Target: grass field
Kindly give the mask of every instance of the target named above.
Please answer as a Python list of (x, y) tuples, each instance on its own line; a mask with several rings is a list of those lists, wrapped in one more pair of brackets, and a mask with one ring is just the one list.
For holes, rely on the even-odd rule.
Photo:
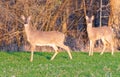
[(94, 56), (88, 56), (88, 53), (80, 52), (72, 52), (73, 58), (74, 59), (70, 60), (67, 53), (66, 52), (62, 52), (58, 54), (56, 58), (52, 61), (50, 61), (50, 57), (54, 54), (53, 53), (45, 52), (36, 52), (34, 55), (34, 61), (32, 62), (29, 61), (30, 56), (30, 52), (0, 52), (0, 77), (120, 77), (120, 53), (118, 52), (111, 56), (111, 53), (104, 53), (102, 56), (98, 54), (100, 53), (95, 53)]

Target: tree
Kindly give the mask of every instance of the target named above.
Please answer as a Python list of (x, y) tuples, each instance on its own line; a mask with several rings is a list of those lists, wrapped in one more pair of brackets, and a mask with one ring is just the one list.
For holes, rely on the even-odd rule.
[(116, 37), (115, 37), (117, 40), (116, 44), (118, 48), (120, 45), (119, 41), (120, 43), (120, 0), (110, 0), (110, 7), (111, 9), (109, 19), (109, 26), (112, 26), (114, 30), (115, 34)]

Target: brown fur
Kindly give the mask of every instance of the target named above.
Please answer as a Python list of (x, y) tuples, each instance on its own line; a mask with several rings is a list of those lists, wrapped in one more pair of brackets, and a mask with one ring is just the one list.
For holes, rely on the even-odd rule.
[(48, 46), (53, 47), (54, 51), (55, 49), (55, 53), (52, 57), (51, 60), (53, 60), (58, 53), (58, 47), (60, 47), (66, 50), (67, 51), (70, 58), (71, 60), (72, 58), (72, 54), (71, 56), (70, 50), (68, 46), (64, 45), (65, 35), (63, 33), (56, 31), (42, 31), (34, 30), (30, 28), (30, 22), (31, 16), (28, 17), (26, 21), (25, 21), (25, 17), (23, 15), (22, 18), (25, 22), (27, 21), (27, 23), (24, 24), (26, 36), (27, 36), (27, 39), (31, 46), (31, 56), (30, 61), (33, 61), (33, 53), (36, 45), (37, 46)]
[(86, 17), (87, 27), (87, 31), (90, 42), (90, 46), (89, 55), (93, 55), (93, 51), (94, 45), (96, 41), (97, 40), (101, 39), (103, 43), (104, 47), (101, 53), (101, 56), (103, 54), (106, 48), (106, 44), (110, 44), (111, 45), (112, 53), (111, 52), (112, 56), (114, 52), (114, 45), (113, 36), (113, 32), (111, 28), (106, 26), (100, 27), (98, 28), (92, 27), (92, 24), (94, 17), (93, 15), (90, 19), (87, 15)]

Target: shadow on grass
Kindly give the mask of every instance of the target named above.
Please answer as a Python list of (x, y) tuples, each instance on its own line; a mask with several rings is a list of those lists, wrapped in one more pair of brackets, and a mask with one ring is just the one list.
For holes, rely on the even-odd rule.
[(50, 56), (46, 56), (46, 59), (50, 60), (52, 58)]
[[(9, 51), (3, 51), (7, 54), (8, 54), (9, 57), (15, 57), (16, 59), (23, 60), (30, 61), (31, 52), (23, 51), (19, 52), (17, 51), (13, 51), (7, 52)], [(34, 58), (36, 57), (40, 58), (39, 57), (47, 58), (45, 59), (50, 60), (52, 54), (45, 52), (34, 52)]]
[[(89, 52), (80, 52), (85, 55), (89, 55)], [(79, 52), (78, 51), (78, 53), (79, 53)]]
[(34, 55), (37, 55), (42, 57), (42, 56), (49, 60), (50, 60), (52, 56), (54, 53), (52, 52), (35, 52)]

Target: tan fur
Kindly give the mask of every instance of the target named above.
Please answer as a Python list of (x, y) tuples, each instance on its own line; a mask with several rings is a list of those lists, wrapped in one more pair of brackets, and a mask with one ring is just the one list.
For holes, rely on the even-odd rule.
[(90, 45), (89, 56), (92, 55), (93, 55), (93, 51), (94, 45), (96, 41), (97, 40), (101, 39), (103, 43), (104, 46), (102, 51), (101, 54), (101, 56), (104, 52), (106, 48), (106, 44), (110, 44), (111, 45), (112, 53), (111, 52), (112, 56), (114, 52), (114, 43), (113, 36), (113, 32), (111, 28), (106, 26), (100, 27), (99, 28), (97, 27), (98, 28), (92, 27), (92, 24), (94, 17), (93, 15), (90, 19), (87, 15), (86, 17), (87, 27), (87, 31), (90, 42)]
[[(31, 17), (30, 15), (27, 19), (27, 23), (25, 24), (24, 24), (26, 36), (27, 36), (27, 40), (31, 45), (31, 56), (30, 60), (32, 63), (33, 59), (33, 53), (36, 46), (48, 46), (53, 47), (54, 51), (55, 49), (55, 53), (52, 57), (51, 60), (53, 60), (58, 53), (58, 47), (60, 47), (66, 50), (67, 51), (70, 58), (71, 60), (72, 58), (72, 54), (71, 56), (70, 50), (68, 46), (64, 45), (65, 35), (63, 33), (56, 31), (43, 31), (33, 30), (30, 26), (30, 21)], [(25, 17), (23, 16), (22, 17), (22, 18), (25, 22)]]

